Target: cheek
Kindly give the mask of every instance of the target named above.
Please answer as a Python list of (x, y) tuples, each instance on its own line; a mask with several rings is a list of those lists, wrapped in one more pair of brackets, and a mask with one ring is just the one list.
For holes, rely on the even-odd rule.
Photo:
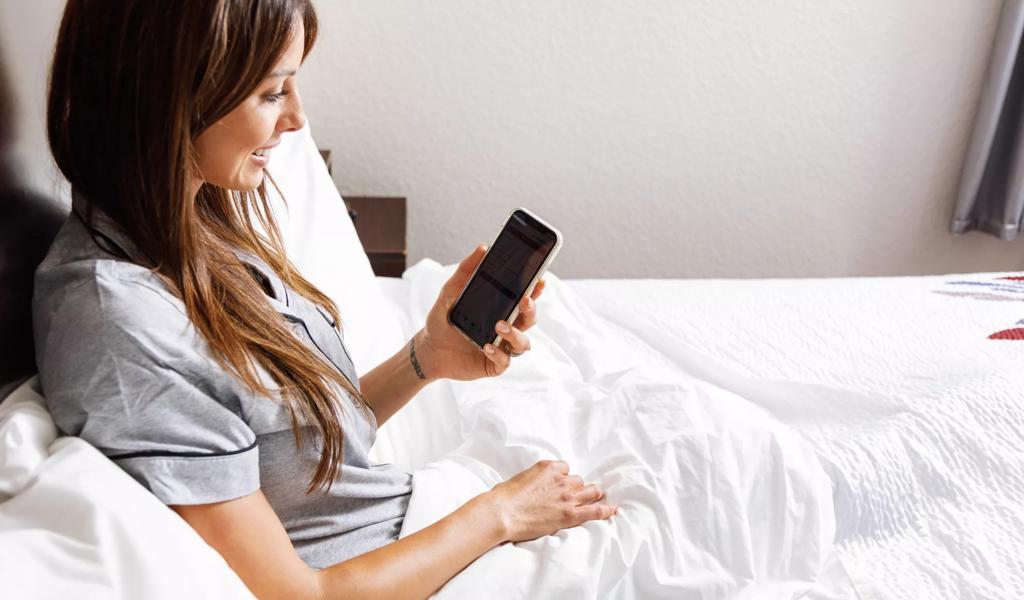
[(254, 110), (246, 112), (236, 125), (238, 135), (234, 137), (231, 148), (225, 148), (225, 160), (230, 161), (232, 171), (231, 178), (234, 185), (242, 187), (250, 187), (259, 182), (250, 181), (255, 177), (262, 180), (262, 167), (252, 160), (251, 153), (258, 148), (267, 144), (273, 137), (277, 115), (277, 109), (272, 105), (264, 105)]
[(224, 164), (225, 148), (225, 143), (229, 136), (225, 135), (222, 125), (217, 123), (198, 137), (195, 143), (195, 148), (197, 156), (197, 164), (203, 179), (214, 183), (222, 178), (227, 166)]
[(246, 112), (243, 117), (237, 125), (239, 134), (236, 139), (238, 150), (247, 155), (257, 148), (266, 144), (273, 137), (278, 110), (272, 105), (265, 105)]
[(199, 167), (204, 180), (221, 187), (230, 188), (249, 183), (241, 180), (260, 170), (249, 158), (252, 151), (270, 141), (273, 135), (277, 116), (273, 106), (252, 106), (242, 105), (205, 132), (196, 141)]
[(257, 128), (261, 131), (261, 139), (257, 145), (261, 145), (265, 144), (276, 136), (274, 135), (285, 108), (285, 99), (275, 104), (265, 104), (262, 108), (253, 115), (258, 122)]
[(255, 149), (264, 145), (271, 137), (273, 133), (273, 121), (266, 116), (267, 110), (255, 109), (237, 115), (230, 124), (230, 136), (226, 136), (221, 147), (222, 157), (222, 164), (229, 165), (237, 172), (251, 167), (252, 163), (248, 160), (250, 155)]

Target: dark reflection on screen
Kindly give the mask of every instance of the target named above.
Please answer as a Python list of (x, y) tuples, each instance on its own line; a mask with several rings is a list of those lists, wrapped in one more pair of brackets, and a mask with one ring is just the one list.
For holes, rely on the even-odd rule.
[(517, 301), (525, 291), (556, 242), (555, 234), (524, 213), (516, 211), (510, 219), (509, 225), (497, 239), (451, 314), (452, 321), (481, 346), (494, 340), (496, 321), (509, 317)]

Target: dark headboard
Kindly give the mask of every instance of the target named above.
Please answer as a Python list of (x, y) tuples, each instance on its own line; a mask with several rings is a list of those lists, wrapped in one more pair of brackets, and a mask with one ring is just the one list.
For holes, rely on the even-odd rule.
[(31, 301), (34, 271), (45, 255), (68, 211), (52, 200), (33, 193), (17, 185), (12, 178), (0, 175), (0, 388), (10, 381), (29, 375), (36, 371), (31, 319)]

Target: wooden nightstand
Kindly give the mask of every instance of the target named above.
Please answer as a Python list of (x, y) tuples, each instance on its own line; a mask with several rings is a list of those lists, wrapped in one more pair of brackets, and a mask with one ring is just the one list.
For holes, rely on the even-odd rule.
[(375, 275), (389, 277), (400, 277), (406, 268), (407, 247), (406, 242), (406, 197), (346, 197), (345, 200), (362, 245), (367, 254)]

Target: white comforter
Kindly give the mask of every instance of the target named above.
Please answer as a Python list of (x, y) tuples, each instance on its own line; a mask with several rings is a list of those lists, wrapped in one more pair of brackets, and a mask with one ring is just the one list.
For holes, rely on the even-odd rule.
[[(415, 471), (414, 490), (402, 537), (429, 525), (475, 495), (542, 458), (561, 458), (586, 480), (600, 483), (621, 512), (607, 522), (595, 522), (530, 542), (502, 545), (475, 562), (441, 590), (437, 597), (594, 598), (797, 598), (810, 592), (831, 557), (834, 522), (831, 485), (811, 447), (757, 406), (737, 395), (690, 376), (662, 356), (630, 346), (555, 276), (551, 276), (541, 304), (542, 324), (531, 331), (533, 349), (499, 379), (439, 385), (420, 407), (412, 406), (384, 429), (396, 451), (391, 458)], [(395, 302), (412, 308), (407, 324), (421, 323), (449, 269), (424, 261), (406, 273), (408, 299)], [(417, 430), (445, 427), (445, 421), (459, 425), (435, 445), (408, 443)], [(423, 466), (424, 456), (442, 458)]]

